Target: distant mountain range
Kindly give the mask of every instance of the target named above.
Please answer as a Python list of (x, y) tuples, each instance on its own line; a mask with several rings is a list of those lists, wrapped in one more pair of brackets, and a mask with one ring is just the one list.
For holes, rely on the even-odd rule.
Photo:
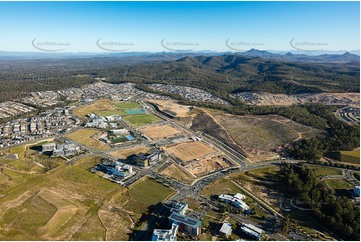
[(253, 49), (250, 50), (246, 52), (244, 52), (238, 53), (246, 56), (255, 57), (259, 57), (265, 59), (277, 60), (286, 61), (312, 62), (351, 62), (360, 61), (360, 56), (346, 52), (342, 54), (329, 54), (313, 55), (299, 54), (295, 54), (291, 52), (288, 52), (284, 54), (277, 53), (273, 53), (266, 51), (264, 51)]
[(49, 53), (43, 52), (8, 52), (0, 51), (0, 59), (64, 59), (87, 58), (105, 58), (109, 57), (118, 58), (126, 58), (130, 63), (156, 61), (165, 61), (176, 60), (187, 56), (191, 57), (200, 56), (220, 56), (225, 54), (242, 55), (252, 57), (259, 57), (265, 59), (272, 60), (304, 62), (338, 62), (336, 63), (345, 62), (354, 62), (360, 61), (359, 51), (337, 53), (330, 51), (318, 51), (318, 53), (324, 53), (317, 55), (313, 52), (309, 52), (303, 53), (299, 51), (280, 52), (274, 51), (268, 51), (253, 49), (245, 52), (214, 52), (210, 51), (186, 52), (123, 52), (106, 53), (88, 52), (79, 52), (75, 53), (69, 52)]
[[(315, 92), (360, 92), (360, 57), (347, 52), (342, 54), (324, 54), (316, 56), (289, 53), (274, 53), (252, 49), (246, 52), (238, 53), (158, 52), (160, 53), (135, 52), (103, 54), (95, 53), (18, 53), (0, 52), (0, 99), (9, 100), (20, 93), (25, 92), (66, 88), (96, 81), (95, 77), (102, 78), (111, 83), (130, 82), (141, 84), (152, 83), (172, 84), (195, 87), (207, 90), (220, 97), (226, 97), (230, 94), (240, 92), (261, 91), (274, 93), (293, 94)], [(35, 80), (43, 85), (26, 84), (30, 81)]]

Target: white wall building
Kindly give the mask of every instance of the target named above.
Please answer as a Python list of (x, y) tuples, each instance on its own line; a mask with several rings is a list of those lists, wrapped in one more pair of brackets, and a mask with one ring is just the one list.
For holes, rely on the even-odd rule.
[(249, 210), (249, 206), (242, 200), (246, 198), (243, 194), (238, 193), (234, 195), (222, 194), (217, 197), (222, 201), (225, 202), (242, 210), (243, 211)]
[(172, 227), (170, 230), (160, 229), (154, 229), (152, 237), (152, 241), (176, 241), (176, 237), (178, 230), (179, 227), (178, 224), (174, 223), (173, 222)]

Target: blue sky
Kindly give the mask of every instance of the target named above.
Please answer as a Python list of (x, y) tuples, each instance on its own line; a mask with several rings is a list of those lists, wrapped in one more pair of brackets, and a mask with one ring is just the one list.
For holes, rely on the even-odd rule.
[(57, 43), (45, 48), (59, 49), (61, 44), (65, 45), (64, 51), (76, 52), (85, 51), (103, 52), (99, 45), (108, 49), (136, 51), (167, 51), (166, 47), (170, 49), (184, 49), (226, 51), (230, 50), (225, 43), (228, 38), (228, 46), (243, 50), (253, 48), (269, 50), (292, 50), (290, 42), (293, 38), (293, 43), (306, 43), (301, 48), (321, 48), (329, 50), (354, 50), (359, 49), (360, 41), (360, 11), (359, 2), (0, 2), (0, 51), (38, 51), (31, 43), (36, 38), (35, 45), (39, 46), (45, 42)]

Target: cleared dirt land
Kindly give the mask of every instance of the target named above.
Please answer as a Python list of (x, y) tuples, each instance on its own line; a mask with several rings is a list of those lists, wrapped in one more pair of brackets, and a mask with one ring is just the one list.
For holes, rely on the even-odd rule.
[(175, 128), (170, 125), (156, 125), (152, 126), (148, 126), (144, 128), (139, 129), (139, 131), (146, 135), (148, 137), (153, 140), (162, 139), (166, 138), (167, 137), (174, 136), (181, 133), (181, 131)]
[(189, 111), (193, 108), (190, 106), (188, 106), (177, 104), (176, 101), (172, 100), (150, 100), (150, 102), (156, 104), (161, 111), (165, 112), (177, 117), (185, 117), (189, 116)]
[(185, 168), (192, 174), (198, 177), (200, 177), (214, 171), (223, 169), (228, 168), (233, 165), (231, 163), (226, 161), (223, 156), (219, 155), (218, 155), (206, 158), (199, 161), (194, 161), (186, 165)]
[(183, 162), (190, 161), (196, 159), (201, 159), (207, 155), (209, 155), (216, 152), (217, 151), (208, 146), (204, 143), (200, 141), (195, 141), (197, 142), (191, 142), (183, 143), (165, 147), (163, 147), (164, 151), (165, 151), (169, 154), (174, 156), (181, 160)]
[(129, 156), (133, 154), (138, 154), (143, 152), (144, 153), (149, 153), (150, 151), (151, 150), (147, 147), (142, 145), (143, 146), (139, 146), (130, 148), (122, 149), (110, 152), (109, 154), (116, 158), (121, 159), (125, 159)]
[(92, 129), (80, 129), (75, 132), (71, 133), (67, 135), (66, 136), (71, 139), (84, 145), (98, 150), (109, 150), (112, 148), (111, 147), (104, 143), (92, 137), (100, 132), (98, 131), (100, 130)]
[(217, 123), (221, 125), (234, 142), (244, 150), (251, 161), (255, 161), (264, 159), (268, 159), (276, 156), (279, 149), (286, 144), (287, 144), (302, 138), (309, 138), (321, 133), (321, 131), (305, 126), (283, 117), (276, 115), (250, 116), (244, 116), (224, 114), (215, 114), (212, 115)]

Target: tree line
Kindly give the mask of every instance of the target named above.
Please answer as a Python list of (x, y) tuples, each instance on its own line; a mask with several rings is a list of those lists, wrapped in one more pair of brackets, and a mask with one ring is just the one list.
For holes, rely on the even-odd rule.
[(335, 191), (322, 182), (312, 169), (308, 169), (304, 164), (298, 165), (283, 163), (279, 172), (279, 182), (282, 192), (283, 192), (300, 200), (309, 205), (313, 217), (332, 231), (340, 236), (345, 240), (352, 240), (359, 241), (360, 237), (360, 211), (358, 207), (347, 198), (335, 196)]

